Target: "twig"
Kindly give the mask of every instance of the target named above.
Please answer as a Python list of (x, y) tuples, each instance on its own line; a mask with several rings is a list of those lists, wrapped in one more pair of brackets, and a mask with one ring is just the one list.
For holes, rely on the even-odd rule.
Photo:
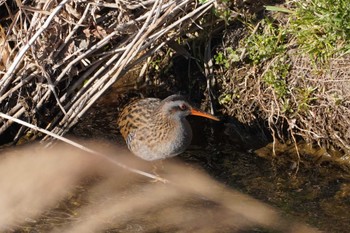
[(57, 57), (57, 56), (67, 44), (70, 40), (74, 34), (76, 32), (83, 22), (85, 20), (86, 16), (90, 9), (91, 3), (88, 3), (86, 9), (85, 9), (83, 14), (80, 19), (77, 23), (72, 30), (65, 39), (63, 44), (58, 48), (53, 57)]
[[(16, 118), (18, 118), (23, 114), (24, 114), (26, 110), (25, 109), (22, 105), (22, 104), (18, 102), (8, 113), (9, 114)], [(51, 91), (49, 90), (47, 90), (43, 97), (40, 99), (41, 96), (38, 92), (33, 98), (33, 102), (37, 103), (36, 106), (37, 109), (41, 108), (41, 107), (45, 101), (49, 98)], [(12, 125), (12, 122), (7, 122), (3, 124), (0, 129), (0, 134), (2, 133)], [(2, 124), (2, 118), (0, 121)]]
[[(154, 27), (148, 27), (151, 20), (152, 12), (154, 12), (156, 8), (159, 4), (159, 1), (156, 1), (153, 6), (152, 10), (147, 14), (149, 15), (142, 27), (133, 38), (132, 42), (129, 43), (120, 58), (118, 54), (114, 55), (112, 59), (107, 62), (107, 66), (113, 62), (117, 57), (119, 57), (117, 62), (112, 69), (108, 72), (99, 80), (95, 83), (94, 87), (89, 89), (89, 93), (93, 93), (95, 90), (99, 89), (103, 83), (107, 81), (107, 83), (103, 86), (101, 90), (91, 97), (84, 95), (80, 97), (80, 101), (77, 101), (71, 108), (61, 122), (65, 124), (59, 128), (59, 134), (62, 134), (70, 128), (67, 126), (76, 124), (75, 123), (80, 118), (75, 115), (70, 113), (72, 113), (77, 110), (78, 106), (84, 107), (80, 102), (84, 100), (90, 100), (86, 103), (84, 109), (79, 111), (79, 115), (82, 115), (100, 96), (108, 88), (115, 82), (120, 75), (127, 63), (127, 62), (131, 60), (131, 55), (136, 55), (135, 50), (139, 52), (140, 46), (146, 37), (148, 33), (152, 31)], [(57, 131), (54, 128), (53, 132)], [(147, 32), (143, 32), (147, 29)], [(138, 48), (137, 50), (134, 48)]]
[(25, 53), (36, 40), (40, 35), (48, 26), (54, 17), (69, 0), (63, 0), (53, 11), (47, 19), (43, 25), (34, 35), (24, 47), (22, 47), (8, 70), (2, 79), (0, 83), (0, 97), (6, 91), (7, 87), (11, 82), (15, 70)]
[[(90, 28), (91, 18), (96, 15), (90, 16), (91, 4), (97, 7), (121, 7), (117, 4), (82, 3), (85, 7), (84, 11), (80, 13), (79, 17), (66, 18), (64, 14), (57, 13), (68, 0), (66, 0), (52, 10), (49, 3), (40, 3), (35, 7), (50, 13), (49, 17), (39, 11), (31, 12), (19, 11), (20, 28), (15, 27), (11, 32), (18, 40), (13, 51), (20, 51), (17, 55), (13, 66), (0, 81), (2, 85), (0, 90), (6, 95), (0, 95), (0, 102), (13, 113), (6, 112), (9, 116), (21, 118), (26, 111), (36, 112), (52, 95), (56, 100), (55, 106), (60, 107), (62, 111), (51, 110), (51, 121), (42, 127), (49, 131), (58, 135), (62, 135), (69, 130), (99, 97), (120, 77), (135, 65), (147, 58), (164, 46), (167, 40), (183, 34), (184, 28), (188, 28), (196, 19), (209, 10), (214, 1), (212, 0), (197, 6), (195, 1), (191, 0), (177, 1), (168, 1), (160, 0), (144, 1), (140, 4), (129, 7), (131, 3), (126, 1), (122, 3), (122, 12), (138, 6), (141, 14), (135, 19), (126, 20), (117, 18), (116, 22), (99, 24), (105, 20), (109, 20), (116, 14), (111, 14), (95, 19), (96, 29)], [(33, 102), (34, 109), (26, 109), (20, 104), (8, 104), (13, 97), (23, 90), (29, 92), (28, 98)], [(33, 49), (32, 55), (25, 52), (34, 44), (36, 38), (41, 35), (46, 39), (39, 50), (37, 55)], [(52, 24), (52, 28), (63, 34), (51, 35), (58, 44), (53, 44), (50, 38), (42, 32)], [(39, 60), (39, 67), (46, 67), (39, 71), (37, 66), (32, 67), (32, 57), (45, 57), (46, 53), (50, 56), (49, 63), (44, 60)], [(36, 33), (33, 37), (23, 40), (23, 33), (27, 28), (26, 20), (30, 21), (29, 30)], [(29, 84), (36, 82), (33, 77), (44, 83), (33, 92)], [(94, 62), (89, 67), (79, 65), (85, 57)], [(95, 43), (87, 48), (78, 43), (81, 41)], [(83, 29), (91, 30), (91, 41), (85, 34)], [(107, 33), (101, 37), (95, 35), (95, 30), (98, 34), (100, 29)], [(46, 42), (51, 46), (57, 47), (56, 51), (51, 50), (50, 47), (45, 47)], [(34, 123), (35, 118), (31, 115), (27, 121)], [(4, 131), (11, 123), (7, 123), (1, 126)], [(74, 38), (80, 38), (74, 43), (69, 43)], [(49, 71), (50, 77), (45, 74), (47, 67)], [(12, 90), (8, 91), (7, 85), (11, 86)], [(68, 22), (68, 24), (62, 24), (61, 20)], [(59, 21), (53, 22), (53, 17)], [(50, 137), (46, 135), (44, 140)], [(16, 72), (16, 76), (12, 73)]]
[(155, 175), (130, 167), (115, 160), (104, 154), (97, 151), (93, 150), (78, 143), (61, 136), (60, 136), (49, 131), (41, 128), (29, 123), (13, 117), (9, 116), (8, 115), (1, 112), (0, 113), (0, 117), (4, 118), (8, 120), (13, 121), (17, 123), (27, 127), (45, 134), (64, 142), (75, 147), (87, 152), (91, 154), (99, 156), (120, 167), (134, 173), (150, 178), (160, 181), (164, 183), (168, 183), (169, 181), (165, 179)]

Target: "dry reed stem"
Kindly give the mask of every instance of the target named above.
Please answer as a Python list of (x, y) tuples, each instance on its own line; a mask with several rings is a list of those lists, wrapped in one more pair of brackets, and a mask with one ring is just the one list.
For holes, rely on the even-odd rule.
[(129, 167), (126, 165), (117, 161), (112, 159), (106, 155), (97, 151), (95, 151), (82, 145), (67, 138), (58, 135), (46, 130), (21, 120), (12, 117), (7, 115), (0, 112), (0, 117), (10, 120), (27, 127), (39, 132), (44, 133), (44, 134), (59, 140), (77, 148), (94, 155), (104, 158), (108, 160), (112, 163), (122, 168), (134, 173), (151, 178), (155, 180), (160, 181), (164, 183), (165, 183), (169, 182), (167, 180), (152, 174), (145, 172)]
[[(62, 2), (56, 6), (52, 2), (43, 4), (39, 1), (35, 1), (30, 5), (21, 5), (11, 26), (7, 30), (8, 38), (16, 38), (11, 53), (6, 72), (1, 76), (0, 85), (0, 111), (16, 118), (23, 119), (25, 114), (28, 121), (61, 136), (68, 131), (100, 96), (117, 80), (131, 68), (156, 52), (169, 41), (185, 33), (192, 24), (197, 25), (197, 30), (203, 30), (197, 20), (210, 10), (215, 0), (210, 0), (202, 4), (192, 0), (178, 1), (127, 1), (101, 2), (90, 0), (84, 2), (71, 0)], [(5, 132), (11, 124), (0, 122), (0, 134)], [(23, 106), (16, 101), (21, 98), (29, 105)], [(46, 120), (41, 119), (41, 110), (46, 110)], [(50, 108), (43, 109), (44, 105)]]
[(62, 8), (69, 0), (63, 0), (53, 11), (42, 26), (34, 35), (28, 42), (29, 43), (25, 44), (18, 53), (12, 64), (0, 81), (0, 95), (3, 95), (4, 93), (7, 89), (11, 81), (14, 74), (15, 70), (19, 64), (22, 59), (24, 55), (30, 47), (37, 39), (42, 33), (49, 25), (53, 18)]

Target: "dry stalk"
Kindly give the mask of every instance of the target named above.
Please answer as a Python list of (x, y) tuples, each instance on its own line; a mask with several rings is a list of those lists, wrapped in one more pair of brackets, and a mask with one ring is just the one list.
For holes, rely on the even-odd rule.
[(53, 11), (47, 19), (43, 25), (34, 35), (28, 42), (25, 46), (23, 46), (17, 55), (12, 64), (8, 70), (2, 78), (0, 82), (0, 95), (4, 94), (12, 80), (15, 70), (19, 64), (22, 59), (24, 55), (30, 47), (37, 39), (42, 33), (49, 25), (55, 16), (69, 0), (63, 0)]
[(86, 147), (78, 143), (64, 137), (58, 135), (46, 130), (29, 123), (13, 117), (7, 115), (0, 112), (0, 117), (4, 118), (8, 120), (12, 121), (27, 127), (45, 134), (49, 136), (64, 142), (70, 145), (80, 149), (94, 155), (101, 157), (118, 166), (129, 171), (146, 177), (151, 178), (155, 180), (160, 181), (164, 183), (168, 183), (169, 181), (165, 179), (155, 175), (130, 167), (124, 164), (119, 162), (104, 154)]
[[(194, 0), (176, 1), (165, 1), (161, 0), (147, 1), (127, 1), (101, 2), (94, 0), (82, 1), (72, 0), (65, 0), (56, 6), (51, 2), (42, 3), (38, 0), (28, 5), (18, 5), (19, 10), (7, 30), (7, 38), (15, 38), (12, 54), (6, 67), (9, 67), (2, 76), (0, 82), (0, 112), (16, 118), (23, 119), (25, 115), (27, 121), (56, 134), (62, 135), (70, 129), (98, 98), (125, 73), (135, 65), (143, 61), (159, 50), (166, 42), (186, 33), (192, 24), (197, 25), (197, 30), (203, 30), (197, 20), (210, 10), (215, 1), (211, 0), (199, 5)], [(35, 118), (43, 106), (50, 106), (44, 110), (50, 114), (46, 117), (51, 122), (44, 122)], [(5, 132), (12, 123), (0, 121), (0, 134)], [(31, 104), (26, 108), (19, 104), (17, 99), (30, 100)]]

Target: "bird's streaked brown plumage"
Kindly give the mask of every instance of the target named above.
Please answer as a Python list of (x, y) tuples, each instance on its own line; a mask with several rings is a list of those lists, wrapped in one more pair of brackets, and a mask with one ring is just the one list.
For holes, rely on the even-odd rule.
[(139, 99), (132, 102), (125, 107), (119, 116), (118, 123), (119, 129), (127, 144), (129, 149), (136, 155), (142, 159), (150, 161), (162, 159), (175, 156), (183, 152), (190, 144), (192, 137), (192, 130), (186, 118), (189, 115), (197, 115), (215, 120), (219, 120), (218, 118), (193, 107), (180, 95), (172, 95), (163, 100), (152, 98)]

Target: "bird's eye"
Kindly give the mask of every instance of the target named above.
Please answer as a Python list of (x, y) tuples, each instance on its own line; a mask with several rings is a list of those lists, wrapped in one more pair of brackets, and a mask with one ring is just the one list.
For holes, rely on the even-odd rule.
[(183, 110), (187, 110), (187, 106), (184, 104), (180, 104), (179, 106), (180, 110), (185, 111)]

